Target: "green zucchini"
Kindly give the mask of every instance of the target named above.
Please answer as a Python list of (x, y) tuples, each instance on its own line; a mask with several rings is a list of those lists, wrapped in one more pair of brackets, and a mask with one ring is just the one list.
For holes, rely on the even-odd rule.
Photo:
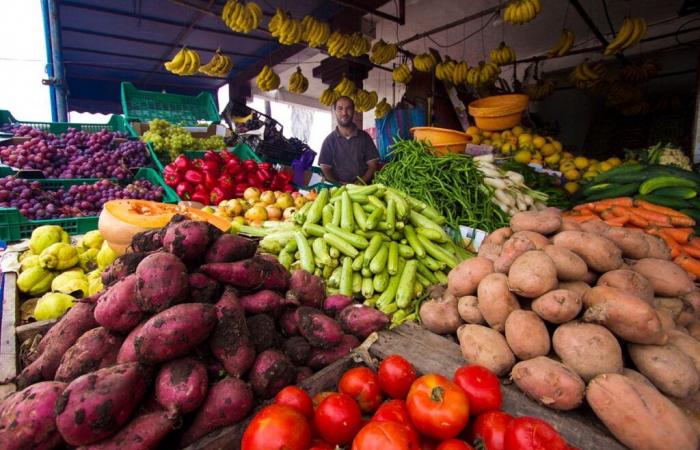
[(649, 194), (655, 191), (655, 190), (667, 187), (679, 187), (696, 188), (697, 184), (693, 181), (688, 179), (675, 176), (659, 176), (649, 179), (642, 183), (639, 189), (639, 193), (643, 195)]
[(635, 198), (644, 200), (658, 205), (667, 207), (677, 209), (689, 208), (691, 206), (686, 200), (658, 195), (654, 194), (648, 194), (646, 195), (641, 195), (635, 196)]
[(585, 201), (595, 201), (605, 199), (632, 195), (637, 193), (640, 184), (636, 182), (634, 183), (628, 183), (620, 185), (613, 185), (610, 187), (604, 188), (597, 191), (595, 193), (585, 197)]
[(594, 184), (591, 184), (586, 186), (581, 190), (581, 194), (585, 196), (592, 194), (602, 189), (604, 189), (611, 186), (615, 186), (611, 183), (598, 183)]
[(668, 187), (655, 190), (654, 193), (656, 195), (681, 199), (691, 199), (697, 196), (696, 190), (691, 188), (685, 187)]
[(694, 181), (697, 183), (700, 183), (700, 174), (695, 172), (682, 169), (677, 167), (657, 164), (658, 165), (649, 165), (648, 168), (654, 171), (659, 173), (678, 177), (683, 178)]
[(631, 164), (627, 165), (619, 166), (608, 171), (600, 174), (596, 177), (594, 181), (598, 183), (609, 180), (615, 179), (619, 176), (636, 173), (639, 174), (643, 174), (644, 166), (637, 164)]

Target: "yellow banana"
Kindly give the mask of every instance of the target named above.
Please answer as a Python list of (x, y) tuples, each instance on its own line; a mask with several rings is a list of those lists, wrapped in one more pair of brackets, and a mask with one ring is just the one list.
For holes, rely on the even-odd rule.
[(385, 116), (390, 112), (391, 108), (391, 106), (386, 102), (386, 98), (382, 98), (382, 100), (376, 104), (375, 109), (375, 118), (381, 118)]
[(625, 48), (626, 43), (630, 40), (634, 32), (635, 24), (630, 18), (625, 18), (615, 38), (609, 43), (604, 52), (604, 55), (611, 55), (617, 53)]
[(184, 48), (177, 52), (171, 61), (165, 62), (164, 65), (167, 70), (171, 72), (176, 73), (182, 68), (186, 61), (185, 53)]

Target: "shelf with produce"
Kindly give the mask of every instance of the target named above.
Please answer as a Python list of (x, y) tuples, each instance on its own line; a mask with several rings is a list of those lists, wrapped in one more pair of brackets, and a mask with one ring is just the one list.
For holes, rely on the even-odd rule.
[(37, 121), (17, 120), (10, 111), (4, 110), (0, 110), (0, 132), (8, 132), (3, 130), (9, 126), (26, 126), (54, 134), (58, 134), (66, 132), (70, 128), (93, 133), (99, 132), (104, 129), (114, 132), (120, 132), (126, 135), (130, 134), (128, 123), (123, 116), (114, 114), (107, 123), (102, 124), (86, 123), (62, 122), (51, 122)]

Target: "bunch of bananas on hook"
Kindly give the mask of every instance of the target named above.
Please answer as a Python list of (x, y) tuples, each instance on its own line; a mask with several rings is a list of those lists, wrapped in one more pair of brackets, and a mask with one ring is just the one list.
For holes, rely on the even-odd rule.
[(272, 36), (277, 38), (280, 44), (287, 45), (293, 45), (301, 42), (304, 31), (304, 26), (302, 25), (302, 21), (293, 18), (280, 8), (277, 8), (275, 13), (268, 24), (268, 28)]
[(165, 68), (170, 72), (182, 76), (188, 76), (196, 74), (200, 67), (200, 58), (198, 53), (184, 47), (172, 58), (172, 60), (164, 63)]
[(264, 17), (260, 6), (253, 2), (248, 2), (245, 5), (237, 0), (228, 0), (223, 8), (221, 17), (225, 24), (233, 31), (241, 33), (248, 33), (258, 27)]
[(570, 51), (574, 44), (575, 40), (575, 36), (574, 32), (570, 30), (565, 28), (562, 32), (558, 41), (548, 52), (548, 57), (562, 56), (567, 55)]
[(496, 80), (502, 71), (499, 66), (492, 62), (484, 62), (480, 62), (478, 67), (473, 67), (468, 70), (466, 83), (474, 87), (486, 85)]
[(265, 92), (277, 89), (280, 84), (280, 77), (268, 66), (266, 64), (256, 78), (256, 83), (258, 87), (261, 91)]
[(288, 82), (288, 91), (294, 93), (303, 94), (308, 89), (309, 83), (308, 79), (303, 75), (301, 70), (298, 66), (294, 74), (291, 75)]
[(303, 32), (302, 38), (310, 47), (315, 48), (326, 44), (331, 34), (330, 27), (327, 22), (323, 22), (311, 16), (306, 15), (302, 20)]
[(490, 59), (496, 64), (500, 66), (506, 65), (515, 62), (516, 56), (514, 50), (510, 47), (505, 44), (505, 42), (501, 42), (499, 46), (495, 48), (490, 51)]
[(349, 54), (352, 44), (352, 40), (350, 36), (339, 32), (335, 30), (330, 36), (326, 44), (328, 53), (331, 56), (339, 58), (345, 57)]
[(351, 45), (349, 51), (350, 55), (354, 57), (359, 57), (368, 53), (371, 48), (371, 44), (370, 40), (358, 32), (351, 35), (350, 38)]
[(203, 73), (210, 76), (221, 77), (227, 77), (233, 66), (231, 58), (221, 53), (220, 49), (217, 49), (211, 60), (206, 64), (199, 67), (199, 72)]
[(511, 0), (506, 7), (504, 11), (503, 18), (504, 21), (511, 24), (524, 24), (530, 22), (538, 15), (541, 10), (541, 5), (540, 0)]
[(341, 94), (340, 94), (332, 88), (326, 88), (323, 92), (319, 100), (321, 104), (326, 106), (330, 106), (337, 101)]
[(412, 76), (411, 71), (407, 64), (403, 63), (394, 68), (392, 72), (392, 80), (397, 83), (403, 84), (407, 84), (411, 82)]
[(356, 111), (361, 112), (365, 112), (369, 111), (374, 108), (378, 101), (378, 94), (374, 91), (369, 92), (363, 89), (359, 89), (352, 98), (355, 104)]
[(629, 64), (620, 69), (618, 73), (619, 77), (626, 82), (636, 84), (643, 83), (656, 76), (660, 72), (661, 67), (657, 61), (653, 60), (648, 60), (640, 64)]
[(353, 81), (348, 79), (344, 74), (341, 80), (333, 89), (341, 96), (349, 96), (353, 95), (357, 91), (357, 87)]
[(372, 63), (380, 65), (385, 64), (393, 60), (396, 56), (398, 51), (398, 47), (394, 44), (387, 43), (383, 40), (379, 40), (372, 45), (370, 59)]
[(437, 60), (433, 54), (428, 52), (422, 54), (416, 55), (413, 59), (413, 66), (417, 71), (424, 72), (432, 72), (437, 64)]
[(375, 118), (381, 118), (387, 115), (391, 110), (391, 106), (387, 103), (386, 98), (382, 98), (382, 100), (377, 103), (375, 107)]
[(524, 85), (524, 91), (528, 96), (532, 100), (540, 100), (552, 94), (557, 83), (552, 79), (546, 79), (544, 80), (538, 80), (534, 83)]
[(452, 83), (454, 78), (454, 74), (457, 66), (457, 62), (453, 60), (446, 56), (444, 61), (437, 64), (435, 68), (435, 74), (437, 79), (443, 82), (447, 82)]
[(586, 59), (583, 63), (579, 64), (569, 76), (570, 82), (579, 89), (586, 89), (594, 87), (602, 82), (606, 73), (605, 66), (600, 62), (593, 65), (588, 64), (590, 63)]
[(456, 86), (462, 85), (467, 83), (467, 79), (470, 69), (469, 65), (466, 61), (462, 61), (457, 63), (454, 70), (452, 78), (452, 83)]
[(644, 18), (640, 17), (628, 17), (625, 18), (621, 27), (615, 38), (609, 43), (604, 52), (605, 56), (616, 54), (630, 47), (637, 45), (642, 38), (646, 35), (647, 29), (647, 24)]

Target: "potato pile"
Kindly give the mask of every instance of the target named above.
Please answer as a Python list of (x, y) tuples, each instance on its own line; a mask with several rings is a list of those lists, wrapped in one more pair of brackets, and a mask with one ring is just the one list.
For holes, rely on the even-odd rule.
[(525, 394), (547, 407), (558, 410), (570, 410), (581, 406), (585, 400), (599, 418), (622, 443), (633, 449), (669, 448), (695, 450), (698, 445), (698, 431), (683, 412), (700, 414), (700, 292), (684, 270), (671, 261), (670, 249), (659, 238), (629, 229), (612, 228), (603, 222), (577, 223), (563, 218), (559, 209), (550, 208), (543, 211), (519, 213), (512, 217), (510, 227), (496, 230), (485, 239), (477, 257), (462, 262), (449, 273), (447, 286), (432, 290), (430, 299), (421, 305), (420, 318), (426, 328), (440, 334), (456, 333), (464, 356), (468, 362), (483, 365), (501, 376), (508, 375)]

